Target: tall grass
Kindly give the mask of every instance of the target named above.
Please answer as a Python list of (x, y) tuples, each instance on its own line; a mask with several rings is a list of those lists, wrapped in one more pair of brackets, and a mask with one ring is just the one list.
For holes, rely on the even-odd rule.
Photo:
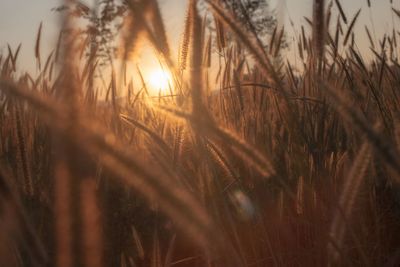
[[(281, 45), (285, 31), (275, 29), (266, 49), (254, 31), (250, 31), (219, 1), (206, 0), (208, 10), (200, 13), (197, 0), (189, 0), (178, 60), (174, 59), (157, 1), (127, 1), (120, 53), (109, 61), (109, 66), (101, 68), (99, 51), (88, 41), (92, 36), (81, 36), (73, 13), (63, 13), (63, 30), (55, 50), (44, 60), (41, 54), (42, 23), (38, 30), (35, 48), (38, 76), (17, 71), (20, 46), (0, 55), (0, 266), (91, 266), (122, 266), (396, 266), (400, 263), (399, 250), (400, 189), (399, 96), (400, 67), (396, 33), (387, 34), (382, 41), (376, 40), (368, 27), (361, 33), (354, 31), (362, 10), (351, 16), (338, 1), (314, 1), (313, 19), (303, 26), (295, 44), (302, 66), (298, 70), (285, 55)], [(161, 63), (174, 77), (170, 95), (152, 96), (138, 65), (141, 87), (124, 79), (129, 60), (135, 60), (141, 41), (152, 46)], [(371, 44), (371, 55), (360, 54), (355, 37), (364, 33)], [(209, 29), (203, 16), (211, 18), (215, 32)], [(285, 59), (279, 62), (275, 60), (279, 54)]]

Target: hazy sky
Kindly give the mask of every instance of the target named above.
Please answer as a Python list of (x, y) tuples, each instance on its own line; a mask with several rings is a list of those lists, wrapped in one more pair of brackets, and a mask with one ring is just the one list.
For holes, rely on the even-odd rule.
[[(57, 13), (51, 11), (51, 8), (58, 6), (62, 1), (58, 0), (1, 0), (0, 5), (0, 51), (4, 51), (8, 42), (13, 48), (22, 42), (22, 50), (20, 62), (20, 66), (24, 69), (29, 69), (33, 67), (34, 44), (38, 27), (41, 21), (43, 21), (42, 44), (42, 54), (47, 55), (55, 45), (55, 40), (58, 34), (58, 18)], [(294, 22), (296, 30), (300, 29), (300, 24), (304, 24), (303, 16), (311, 16), (312, 0), (288, 0), (284, 1), (274, 0), (270, 0), (271, 8), (276, 7), (284, 17), (286, 24), (286, 28), (290, 33), (293, 32), (293, 28), (288, 22), (290, 18)], [(187, 0), (159, 0), (162, 9), (163, 15), (168, 31), (171, 34), (170, 39), (170, 43), (177, 43), (181, 34)], [(392, 15), (389, 0), (372, 0), (372, 16), (376, 34), (379, 39), (385, 31), (390, 33), (394, 21), (395, 25), (399, 25), (400, 19)], [(362, 51), (368, 48), (365, 37), (365, 32), (363, 26), (365, 24), (372, 28), (369, 10), (366, 5), (366, 0), (341, 0), (342, 4), (350, 21), (358, 8), (364, 7), (356, 29), (358, 36), (362, 37), (358, 45)], [(394, 4), (396, 8), (400, 8), (400, 0), (393, 0)], [(91, 3), (93, 0), (86, 0), (85, 3)]]

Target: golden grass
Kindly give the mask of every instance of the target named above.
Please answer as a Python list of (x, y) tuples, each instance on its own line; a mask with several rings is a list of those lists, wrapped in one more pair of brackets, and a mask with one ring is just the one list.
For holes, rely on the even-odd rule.
[[(376, 266), (398, 265), (399, 228), (400, 134), (398, 85), (400, 78), (396, 29), (378, 42), (367, 26), (364, 33), (370, 42), (371, 55), (362, 55), (357, 48), (355, 27), (362, 10), (358, 11), (350, 21), (340, 2), (314, 0), (313, 19), (303, 26), (295, 44), (302, 65), (299, 71), (286, 57), (282, 45), (285, 39), (285, 30), (275, 27), (265, 48), (253, 29), (248, 29), (219, 1), (206, 0), (208, 9), (204, 14), (198, 10), (198, 1), (190, 0), (177, 62), (175, 63), (157, 1), (127, 0), (120, 54), (110, 58), (110, 67), (101, 67), (99, 54), (88, 33), (80, 39), (72, 13), (63, 14), (63, 26), (72, 30), (61, 33), (55, 50), (46, 57), (41, 55), (42, 23), (38, 30), (35, 47), (35, 57), (40, 75), (18, 74), (17, 61), (21, 45), (0, 57), (0, 266), (86, 266), (90, 267), (113, 266)], [(126, 80), (127, 60), (137, 56), (139, 42), (149, 42), (161, 62), (172, 73), (175, 87), (168, 96), (151, 96), (139, 66), (137, 71), (142, 83), (140, 88)], [(215, 32), (206, 27), (207, 18), (211, 19)], [(312, 37), (307, 34), (307, 26), (312, 26)], [(219, 68), (214, 81), (211, 70)], [(124, 61), (118, 72), (117, 59)], [(105, 103), (99, 99), (102, 93), (107, 97)], [(118, 97), (127, 91), (123, 103)], [(400, 13), (391, 5), (396, 16)]]

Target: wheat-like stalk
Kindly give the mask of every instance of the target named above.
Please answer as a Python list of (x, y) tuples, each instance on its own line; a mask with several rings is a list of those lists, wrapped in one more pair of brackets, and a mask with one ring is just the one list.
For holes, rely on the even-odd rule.
[[(350, 219), (356, 205), (356, 201), (363, 181), (366, 175), (371, 158), (370, 148), (368, 142), (365, 142), (358, 153), (353, 164), (347, 174), (345, 182), (342, 189), (338, 203), (338, 208), (334, 215), (331, 225), (329, 235), (332, 240), (328, 247), (330, 257), (332, 257), (332, 261), (337, 262), (340, 256), (337, 250), (344, 251), (344, 242), (346, 231), (350, 226)], [(334, 247), (332, 243), (334, 243)]]

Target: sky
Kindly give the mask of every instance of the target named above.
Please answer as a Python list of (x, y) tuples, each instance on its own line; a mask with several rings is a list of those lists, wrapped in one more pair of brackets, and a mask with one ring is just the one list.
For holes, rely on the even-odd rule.
[[(0, 52), (6, 52), (7, 44), (14, 48), (20, 43), (22, 43), (21, 57), (19, 62), (20, 68), (28, 70), (34, 69), (34, 45), (38, 28), (41, 22), (43, 22), (42, 36), (42, 45), (41, 50), (43, 55), (47, 56), (55, 46), (58, 34), (58, 29), (59, 21), (58, 14), (50, 10), (61, 4), (62, 0), (1, 0), (0, 5)], [(372, 6), (371, 13), (366, 4), (366, 0), (341, 0), (349, 21), (360, 7), (364, 8), (363, 9), (355, 30), (361, 40), (357, 43), (361, 51), (368, 51), (368, 45), (364, 28), (364, 25), (368, 25), (379, 39), (386, 32), (391, 32), (393, 23), (398, 26), (400, 19), (394, 15), (389, 4), (390, 0), (371, 0)], [(301, 25), (305, 24), (304, 16), (311, 17), (312, 4), (313, 0), (270, 0), (270, 7), (277, 10), (280, 20), (284, 21), (289, 37), (295, 32), (298, 33)], [(185, 14), (187, 0), (159, 0), (168, 33), (170, 33), (169, 40), (172, 45), (178, 43), (181, 35)], [(400, 9), (400, 0), (393, 0), (395, 8)], [(93, 3), (93, 0), (84, 1), (89, 4)], [(147, 49), (142, 56), (146, 57)], [(291, 26), (290, 21), (295, 25)]]

